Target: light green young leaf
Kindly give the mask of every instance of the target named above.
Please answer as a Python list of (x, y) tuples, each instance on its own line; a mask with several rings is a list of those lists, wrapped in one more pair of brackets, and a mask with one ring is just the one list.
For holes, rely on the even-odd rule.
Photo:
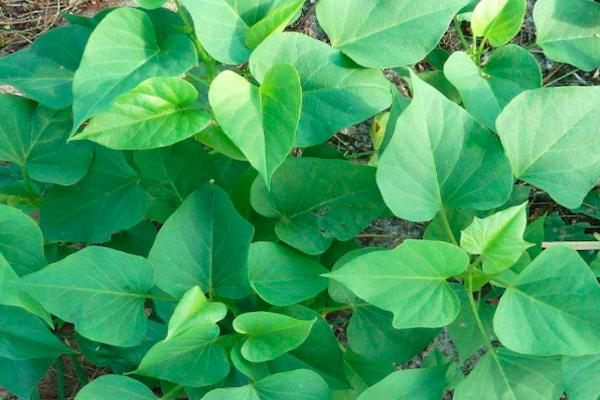
[(187, 291), (178, 303), (168, 324), (168, 333), (166, 340), (170, 339), (197, 325), (208, 324), (215, 324), (225, 318), (227, 312), (227, 308), (223, 303), (213, 302), (209, 302), (204, 294), (198, 286), (195, 286)]
[(239, 75), (231, 71), (224, 71), (212, 82), (209, 93), (209, 100), (216, 118), (225, 133), (259, 173), (269, 188), (273, 174), (285, 160), (294, 145), (301, 111), (302, 90), (298, 74), (292, 65), (281, 64), (274, 67), (267, 73), (260, 87), (255, 86)]
[(465, 271), (469, 263), (468, 255), (459, 248), (448, 243), (422, 240), (407, 240), (395, 249), (376, 251), (356, 257), (338, 270), (334, 271), (326, 276), (342, 283), (366, 302), (394, 314), (393, 327), (400, 329), (423, 327), (431, 328), (444, 326), (452, 322), (460, 311), (460, 302), (457, 296), (446, 280)]
[(269, 11), (269, 12), (265, 17), (250, 28), (246, 35), (245, 44), (248, 48), (253, 50), (271, 34), (282, 32), (286, 26), (293, 22), (301, 13), (305, 0), (292, 0), (286, 3), (283, 3)]
[(489, 350), (479, 361), (468, 377), (457, 386), (454, 395), (455, 400), (469, 400), (478, 399), (501, 400), (509, 399), (520, 400), (544, 400), (560, 398), (562, 391), (562, 375), (560, 367), (560, 358), (536, 357), (519, 354), (503, 348), (499, 350)]
[(509, 208), (482, 219), (477, 218), (462, 232), (460, 245), (468, 253), (482, 256), (483, 269), (486, 273), (497, 274), (507, 269), (517, 262), (523, 253), (534, 244), (526, 242), (523, 238), (527, 223), (527, 217), (526, 213), (527, 203)]
[(494, 51), (487, 63), (480, 70), (465, 52), (456, 52), (451, 55), (444, 67), (444, 72), (448, 79), (458, 90), (466, 108), (478, 121), (491, 130), (496, 131), (495, 122), (502, 109), (515, 97), (523, 91), (540, 88), (542, 84), (542, 76), (540, 67), (534, 56), (520, 46), (509, 44)]
[(441, 366), (432, 368), (410, 369), (397, 371), (391, 374), (362, 393), (357, 400), (371, 400), (375, 399), (384, 400), (439, 400), (442, 396), (446, 381), (446, 375), (447, 367)]
[(0, 121), (0, 161), (9, 161), (19, 166), (31, 178), (37, 181), (65, 185), (72, 185), (81, 179), (86, 173), (92, 158), (92, 148), (89, 143), (67, 143), (70, 128), (72, 123), (70, 113), (65, 110), (61, 111), (51, 110), (23, 97), (3, 94), (0, 98), (0, 107), (3, 111), (3, 117)]
[(315, 310), (299, 305), (275, 309), (279, 312), (294, 318), (310, 322), (316, 320), (305, 341), (295, 349), (273, 360), (266, 363), (268, 369), (271, 373), (282, 372), (300, 369), (309, 369), (319, 374), (332, 389), (339, 389), (348, 388), (348, 382), (344, 373), (343, 353), (335, 336), (328, 322)]
[(138, 381), (128, 377), (120, 375), (104, 375), (94, 380), (82, 388), (76, 395), (75, 400), (97, 400), (116, 399), (139, 400), (156, 400), (158, 399), (148, 387)]
[(5, 305), (9, 306), (20, 307), (27, 311), (40, 317), (50, 326), (52, 326), (52, 321), (50, 316), (35, 299), (20, 289), (18, 285), (19, 278), (0, 251), (0, 305)]
[(37, 271), (47, 265), (47, 261), (44, 252), (44, 241), (40, 229), (33, 219), (28, 216), (18, 209), (4, 205), (0, 205), (0, 252), (16, 273), (20, 276)]
[(560, 355), (579, 356), (600, 353), (600, 287), (592, 271), (575, 250), (559, 246), (544, 251), (522, 272), (514, 279), (501, 298), (494, 320), (494, 329), (499, 339), (508, 348), (518, 353), (538, 355)]
[(144, 303), (147, 293), (154, 285), (154, 275), (151, 266), (146, 259), (104, 247), (88, 247), (21, 279), (19, 285), (24, 291), (39, 301), (46, 310), (64, 320), (75, 324), (77, 332), (88, 339), (117, 346), (133, 346), (140, 343), (145, 336), (148, 324), (144, 311)]
[(18, 307), (0, 305), (0, 359), (21, 360), (46, 357), (50, 356), (55, 357), (61, 353), (68, 354), (75, 353), (66, 346), (55, 336), (49, 331), (47, 326), (37, 317)]
[(303, 369), (299, 369), (294, 371), (274, 374), (258, 381), (254, 384), (235, 388), (216, 389), (206, 394), (202, 399), (205, 400), (330, 400), (329, 388), (324, 380), (317, 374), (309, 370)]
[(253, 75), (259, 82), (263, 82), (271, 69), (277, 64), (291, 64), (297, 69), (302, 86), (302, 112), (296, 140), (298, 146), (306, 147), (324, 142), (340, 130), (361, 122), (388, 108), (392, 100), (390, 84), (385, 78), (381, 71), (360, 68), (340, 52), (322, 42), (296, 32), (285, 32), (270, 36), (252, 54), (249, 67)]
[(300, 346), (307, 338), (313, 326), (317, 320), (316, 318), (309, 321), (296, 319), (286, 315), (268, 312), (252, 312), (239, 315), (233, 320), (233, 328), (239, 333), (248, 337), (242, 346), (241, 351), (242, 355), (249, 361), (254, 362), (262, 362), (272, 360)]
[(74, 186), (64, 187), (53, 186), (45, 195), (40, 214), (40, 225), (46, 241), (63, 241), (81, 243), (101, 243), (109, 241), (112, 233), (119, 230), (128, 229), (139, 223), (145, 216), (148, 206), (147, 195), (138, 183), (139, 179), (138, 174), (130, 167), (122, 153), (97, 146), (95, 150), (95, 156), (87, 175)]
[(326, 289), (328, 284), (327, 280), (319, 275), (329, 271), (313, 259), (276, 243), (264, 242), (256, 242), (251, 245), (248, 258), (248, 267), (250, 283), (252, 287), (262, 299), (273, 305), (280, 306), (289, 306), (311, 298)]
[(186, 139), (203, 130), (210, 122), (210, 115), (194, 104), (198, 97), (198, 93), (194, 86), (186, 81), (175, 77), (154, 77), (143, 82), (130, 91), (116, 98), (111, 107), (105, 112), (99, 114), (92, 118), (81, 134), (74, 136), (72, 140), (80, 140), (87, 139), (101, 144), (107, 147), (120, 150), (144, 150), (167, 146)]
[[(258, 0), (254, 1), (208, 0), (182, 0), (183, 4), (192, 17), (195, 27), (195, 31), (203, 46), (210, 55), (218, 61), (225, 64), (242, 64), (247, 62), (252, 50), (247, 47), (245, 41), (250, 28), (268, 16), (270, 11), (275, 9), (279, 6), (290, 2), (292, 0)], [(261, 24), (267, 24), (266, 20)], [(276, 29), (275, 25), (271, 29)]]
[(160, 231), (149, 256), (150, 262), (154, 265), (158, 287), (171, 295), (180, 296), (195, 285), (199, 286), (212, 297), (242, 298), (248, 295), (251, 291), (248, 279), (247, 266), (247, 252), (255, 229), (239, 215), (223, 189), (211, 184), (206, 185), (188, 196), (182, 205), (169, 218)]
[(600, 66), (600, 4), (592, 0), (538, 0), (535, 5), (533, 16), (536, 28), (537, 42), (543, 49), (546, 56), (551, 59), (560, 62), (568, 63), (586, 71), (592, 71)]
[(512, 188), (512, 176), (509, 164), (497, 138), (478, 123), (462, 108), (445, 97), (413, 74), (411, 78), (414, 94), (413, 101), (398, 118), (394, 135), (380, 159), (377, 174), (377, 182), (385, 202), (396, 216), (416, 222), (432, 220), (443, 208), (460, 208), (484, 210), (500, 206), (509, 198)]
[(53, 29), (37, 38), (28, 48), (7, 56), (0, 58), (0, 82), (15, 87), (29, 97), (49, 108), (62, 109), (70, 106), (72, 102), (72, 82), (74, 74), (79, 65), (84, 49), (91, 31), (84, 27), (75, 25)]
[(600, 111), (600, 87), (563, 87), (542, 89), (524, 92), (511, 101), (498, 118), (496, 126), (515, 176), (549, 193), (559, 204), (572, 209), (579, 207), (587, 193), (600, 181), (600, 126), (597, 122)]
[(197, 55), (192, 41), (185, 34), (176, 34), (164, 38), (158, 37), (151, 19), (144, 11), (133, 8), (122, 7), (112, 11), (102, 19), (91, 35), (85, 50), (79, 67), (75, 74), (73, 82), (73, 106), (74, 122), (73, 133), (88, 118), (109, 110), (114, 100), (119, 96), (129, 91), (148, 78), (160, 76), (175, 76), (185, 72), (197, 64)]
[(451, 20), (456, 13), (467, 4), (469, 0), (423, 0), (416, 4), (411, 0), (321, 0), (317, 7), (317, 15), (319, 22), (331, 40), (333, 47), (340, 50), (361, 65), (374, 68), (384, 68), (397, 67), (417, 63), (436, 47), (443, 35), (447, 30)]
[(511, 39), (517, 35), (523, 23), (527, 7), (527, 0), (481, 0), (474, 9), (471, 19), (471, 27), (475, 36), (482, 37), (492, 45), (498, 47), (508, 43)]
[(565, 389), (569, 400), (596, 400), (600, 394), (600, 382), (597, 378), (600, 374), (600, 354), (595, 355), (579, 357), (562, 357), (562, 367), (564, 378)]
[[(314, 255), (324, 253), (335, 238), (342, 241), (351, 239), (382, 213), (385, 208), (374, 180), (375, 169), (364, 165), (354, 164), (344, 160), (330, 160), (311, 158), (290, 158), (278, 169), (273, 178), (270, 192), (262, 180), (257, 179), (252, 186), (251, 201), (253, 207), (260, 215), (278, 219), (275, 229), (277, 236), (286, 243), (308, 254)], [(337, 184), (330, 184), (334, 179)]]
[(141, 183), (150, 197), (150, 203), (148, 215), (151, 219), (164, 223), (167, 219), (184, 201), (186, 197), (212, 179), (216, 174), (213, 163), (207, 152), (201, 144), (193, 140), (188, 140), (168, 147), (144, 151), (135, 152), (133, 158), (135, 164), (141, 175)]
[(183, 331), (156, 344), (146, 353), (137, 370), (132, 373), (169, 381), (191, 387), (199, 387), (216, 384), (229, 374), (229, 364), (225, 350), (217, 342), (221, 329), (214, 323), (200, 322)]

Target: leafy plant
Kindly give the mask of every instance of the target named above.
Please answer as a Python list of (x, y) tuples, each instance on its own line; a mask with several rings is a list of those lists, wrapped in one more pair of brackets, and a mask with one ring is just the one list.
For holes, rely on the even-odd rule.
[[(600, 396), (600, 264), (591, 230), (600, 218), (600, 89), (596, 87), (544, 87), (539, 62), (530, 49), (511, 42), (521, 29), (527, 9), (526, 0), (318, 0), (315, 16), (331, 43), (290, 30), (306, 8), (303, 0), (174, 0), (172, 12), (162, 0), (138, 0), (139, 7), (110, 8), (91, 18), (67, 16), (71, 24), (47, 32), (27, 49), (0, 59), (0, 80), (24, 94), (0, 96), (0, 236), (0, 385), (21, 398), (39, 400), (38, 383), (54, 364), (59, 399), (64, 399), (64, 361), (70, 360), (82, 383), (75, 400), (117, 399), (290, 400), (441, 399), (446, 390), (457, 400), (558, 400), (564, 392), (573, 400), (593, 400)], [(592, 0), (538, 0), (533, 13), (539, 45), (547, 57), (588, 71), (600, 67), (600, 3)], [(392, 216), (424, 227), (422, 238), (395, 242), (391, 249), (357, 245), (356, 237), (385, 236), (364, 231), (375, 220)], [(340, 131), (365, 122), (375, 149), (363, 154), (344, 154), (324, 144)], [(463, 49), (449, 53), (438, 44), (450, 24)], [(557, 212), (545, 216), (536, 203), (540, 197), (562, 214), (569, 208), (576, 224), (567, 224)], [(89, 383), (80, 362), (111, 370)], [(453, 352), (440, 353), (432, 344), (437, 336), (451, 340)], [(419, 368), (408, 362), (419, 355)]]

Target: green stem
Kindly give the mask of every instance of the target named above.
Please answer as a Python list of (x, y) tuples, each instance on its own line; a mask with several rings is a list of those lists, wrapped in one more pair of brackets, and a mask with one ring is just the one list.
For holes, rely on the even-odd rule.
[(65, 389), (64, 365), (62, 358), (58, 356), (55, 367), (56, 371), (56, 382), (57, 396), (58, 400), (66, 400)]
[(77, 377), (80, 382), (81, 386), (85, 386), (89, 381), (86, 374), (83, 369), (81, 362), (79, 360), (76, 355), (70, 355), (71, 362), (73, 366), (75, 373)]
[(458, 243), (451, 228), (447, 215), (446, 210), (445, 208), (442, 208), (440, 212), (440, 216), (445, 229), (448, 236), (452, 244), (459, 246), (458, 245)]
[(486, 348), (493, 350), (493, 347), (486, 332), (482, 321), (479, 314), (478, 307), (473, 295), (473, 275), (469, 271), (467, 280), (468, 284), (468, 288), (467, 288), (469, 304), (474, 317), (474, 319), (479, 330), (486, 343)]
[(168, 400), (176, 398), (180, 395), (181, 391), (185, 388), (181, 385), (177, 385), (167, 392), (161, 397), (160, 396), (159, 400)]
[(469, 45), (468, 41), (467, 41), (460, 25), (460, 23), (456, 18), (453, 18), (453, 23), (459, 37), (459, 39), (464, 50), (468, 50), (470, 46)]
[(570, 71), (557, 78), (553, 80), (548, 83), (544, 84), (544, 87), (548, 87), (562, 80), (563, 79), (575, 74), (578, 70), (579, 69), (575, 69), (575, 70)]
[(35, 192), (31, 183), (31, 181), (25, 169), (24, 165), (22, 166), (21, 167), (21, 176), (24, 184), (28, 192), (30, 192), (32, 194), (36, 193)]
[(209, 78), (212, 81), (218, 74), (218, 68), (216, 62), (206, 51), (203, 47), (197, 36), (192, 22), (186, 13), (181, 3), (181, 0), (175, 0), (176, 5), (178, 14), (184, 23), (186, 28), (190, 34), (198, 55), (206, 67)]

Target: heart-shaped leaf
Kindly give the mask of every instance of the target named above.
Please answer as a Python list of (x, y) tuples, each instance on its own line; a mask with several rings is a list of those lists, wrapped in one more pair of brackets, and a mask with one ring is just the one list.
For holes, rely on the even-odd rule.
[(44, 252), (44, 240), (40, 230), (36, 223), (28, 216), (18, 209), (4, 205), (0, 205), (0, 252), (18, 275), (24, 275), (39, 270), (48, 264)]
[(74, 132), (86, 119), (108, 110), (116, 98), (134, 88), (148, 78), (159, 76), (175, 76), (185, 72), (197, 64), (197, 55), (192, 41), (184, 34), (176, 34), (159, 41), (151, 19), (145, 12), (134, 8), (118, 8), (105, 16), (91, 34), (80, 65), (75, 74), (73, 82), (73, 96)]
[(72, 138), (78, 140), (87, 139), (101, 144), (107, 147), (120, 150), (144, 150), (167, 146), (186, 139), (206, 128), (210, 122), (210, 116), (198, 106), (193, 105), (199, 95), (193, 85), (181, 79), (172, 77), (155, 77), (145, 81), (130, 91), (116, 98), (110, 109), (93, 117), (82, 133)]
[(149, 388), (140, 382), (128, 377), (120, 375), (105, 375), (96, 379), (92, 382), (82, 388), (77, 394), (74, 400), (99, 400), (111, 398), (115, 398), (137, 400), (157, 400), (157, 398)]
[(339, 49), (359, 64), (367, 67), (378, 68), (397, 67), (416, 63), (425, 57), (430, 51), (434, 49), (447, 29), (452, 17), (467, 4), (468, 0), (423, 0), (416, 4), (411, 0), (323, 0), (318, 3), (317, 14), (319, 22), (331, 40), (333, 47)]
[(508, 43), (519, 32), (524, 19), (527, 8), (527, 0), (483, 0), (478, 3), (473, 12), (471, 19), (471, 27), (475, 36), (482, 37), (492, 45), (498, 47)]
[(592, 271), (576, 251), (560, 245), (544, 251), (511, 282), (501, 299), (494, 320), (494, 329), (501, 342), (510, 349), (518, 353), (537, 355), (564, 355), (577, 356), (600, 353), (600, 287)]
[(461, 208), (483, 210), (498, 207), (507, 201), (512, 189), (512, 177), (510, 166), (496, 137), (480, 125), (458, 105), (452, 102), (413, 74), (411, 78), (414, 94), (414, 99), (397, 120), (394, 135), (380, 159), (377, 174), (377, 182), (385, 202), (396, 216), (416, 222), (432, 220), (443, 208)]
[(40, 302), (45, 309), (64, 320), (75, 324), (78, 333), (89, 339), (117, 346), (133, 346), (140, 343), (145, 336), (148, 324), (144, 311), (144, 303), (147, 292), (154, 286), (154, 275), (151, 266), (145, 258), (102, 247), (87, 247), (35, 273), (23, 277), (20, 282), (20, 287), (26, 292)]
[(216, 118), (225, 133), (259, 173), (269, 188), (273, 173), (284, 162), (294, 145), (301, 111), (302, 91), (298, 74), (293, 66), (282, 64), (274, 67), (266, 74), (260, 87), (256, 87), (242, 77), (231, 71), (222, 72), (212, 83), (209, 93), (209, 100)]
[(157, 286), (169, 294), (176, 296), (181, 295), (194, 286), (199, 286), (212, 297), (243, 298), (251, 292), (247, 272), (247, 252), (255, 229), (238, 214), (225, 192), (215, 185), (208, 184), (188, 196), (180, 208), (170, 216), (160, 231), (148, 258), (155, 267)]
[(600, 126), (597, 122), (597, 116), (600, 112), (600, 87), (565, 87), (561, 88), (547, 88), (524, 92), (511, 101), (498, 118), (496, 126), (515, 176), (547, 192), (560, 204), (573, 209), (579, 207), (587, 194), (600, 180)]
[(364, 301), (394, 314), (393, 326), (399, 329), (423, 327), (440, 327), (451, 323), (456, 317), (460, 309), (460, 301), (446, 280), (465, 271), (469, 263), (468, 256), (459, 248), (448, 243), (422, 240), (408, 240), (393, 250), (380, 250), (361, 255), (348, 262), (341, 268), (326, 275), (328, 277), (342, 283)]

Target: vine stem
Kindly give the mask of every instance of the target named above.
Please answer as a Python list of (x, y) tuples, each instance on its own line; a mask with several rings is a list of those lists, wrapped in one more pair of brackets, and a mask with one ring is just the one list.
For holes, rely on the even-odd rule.
[(168, 391), (162, 396), (158, 399), (161, 400), (169, 400), (177, 398), (177, 397), (180, 393), (184, 387), (181, 385), (177, 385)]
[(452, 21), (459, 37), (459, 39), (464, 50), (468, 50), (470, 46), (469, 45), (468, 41), (466, 39), (459, 22), (455, 16)]
[(478, 305), (475, 300), (473, 294), (473, 274), (469, 271), (467, 280), (468, 284), (468, 299), (470, 306), (472, 312), (477, 326), (481, 334), (484, 339), (486, 344), (486, 348), (491, 349), (493, 352), (493, 347), (485, 330), (485, 328), (479, 314)]
[(442, 222), (446, 231), (447, 234), (452, 244), (457, 245), (458, 247), (458, 243), (451, 228), (445, 208), (442, 208), (440, 212), (440, 217), (442, 218)]
[(210, 56), (203, 47), (197, 36), (192, 22), (189, 17), (186, 13), (182, 5), (181, 0), (174, 0), (177, 10), (178, 14), (184, 23), (186, 28), (189, 32), (191, 36), (198, 55), (207, 68), (207, 72), (211, 81), (218, 75), (218, 68), (215, 59)]

